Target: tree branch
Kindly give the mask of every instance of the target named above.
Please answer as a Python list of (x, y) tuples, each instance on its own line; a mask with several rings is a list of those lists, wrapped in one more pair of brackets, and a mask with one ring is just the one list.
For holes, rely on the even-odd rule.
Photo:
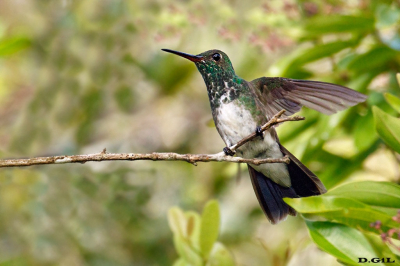
[[(281, 158), (249, 159), (238, 157), (227, 156), (222, 152), (215, 154), (188, 154), (166, 153), (151, 153), (147, 154), (125, 153), (107, 153), (105, 148), (102, 152), (93, 154), (62, 156), (38, 157), (23, 159), (6, 159), (0, 160), (0, 168), (7, 167), (16, 167), (49, 164), (80, 163), (84, 163), (92, 161), (101, 161), (124, 160), (130, 161), (141, 160), (166, 161), (185, 161), (194, 165), (198, 162), (220, 162), (249, 163), (257, 165), (267, 163), (290, 163), (289, 157), (287, 156)], [(293, 121), (304, 120), (304, 118), (299, 116), (280, 118), (286, 110), (282, 110), (261, 127), (261, 131), (264, 131), (279, 123), (287, 121)], [(244, 138), (229, 148), (233, 151), (237, 149), (241, 146), (258, 136), (254, 133)]]
[(259, 165), (265, 163), (289, 163), (289, 157), (277, 158), (255, 159), (248, 159), (237, 157), (226, 156), (223, 152), (215, 154), (188, 154), (166, 153), (152, 153), (146, 154), (124, 153), (105, 153), (101, 152), (99, 153), (83, 155), (60, 156), (42, 157), (38, 157), (26, 159), (16, 159), (0, 160), (0, 167), (6, 167), (27, 166), (45, 164), (83, 163), (91, 161), (102, 161), (125, 160), (129, 161), (142, 160), (165, 161), (186, 161), (197, 166), (196, 162), (218, 162), (249, 163)]

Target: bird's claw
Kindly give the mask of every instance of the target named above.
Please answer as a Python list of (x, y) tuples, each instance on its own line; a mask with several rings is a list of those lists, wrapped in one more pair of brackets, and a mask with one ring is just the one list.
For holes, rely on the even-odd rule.
[(233, 151), (228, 147), (225, 147), (224, 146), (223, 151), (225, 154), (226, 155), (228, 156), (232, 156), (236, 153)]
[(263, 132), (260, 126), (257, 126), (256, 129), (255, 134), (256, 132), (256, 135), (261, 137), (261, 139), (265, 139), (264, 138)]

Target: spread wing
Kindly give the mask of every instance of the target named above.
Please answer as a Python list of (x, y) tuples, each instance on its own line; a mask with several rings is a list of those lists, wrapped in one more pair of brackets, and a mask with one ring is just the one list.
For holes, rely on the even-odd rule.
[(271, 117), (282, 109), (286, 110), (285, 115), (291, 115), (299, 111), (303, 105), (328, 115), (355, 105), (366, 100), (367, 96), (356, 91), (350, 89), (346, 87), (329, 83), (316, 81), (299, 80), (274, 77), (263, 77), (250, 82), (254, 89), (256, 95), (264, 107), (267, 116)]

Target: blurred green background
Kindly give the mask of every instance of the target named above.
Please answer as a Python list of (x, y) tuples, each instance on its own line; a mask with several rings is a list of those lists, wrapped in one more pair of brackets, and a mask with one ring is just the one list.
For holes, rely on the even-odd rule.
[[(328, 189), (346, 181), (367, 180), (400, 182), (399, 155), (384, 145), (375, 131), (371, 107), (376, 105), (390, 114), (395, 114), (384, 98), (385, 91), (400, 96), (395, 74), (400, 70), (400, 10), (398, 1), (353, 0), (349, 1), (276, 1), (180, 1), (64, 0), (42, 1), (27, 0), (7, 1), (0, 1), (0, 156), (5, 158), (96, 153), (107, 147), (108, 152), (141, 152), (215, 153), (221, 151), (224, 145), (213, 125), (205, 85), (195, 66), (187, 60), (162, 52), (161, 47), (197, 54), (210, 49), (221, 49), (229, 55), (238, 75), (249, 80), (263, 76), (277, 76), (325, 81), (341, 84), (369, 95), (367, 102), (329, 117), (307, 109), (300, 112), (307, 120), (300, 122), (290, 122), (278, 127), (282, 143), (320, 177)], [(310, 239), (305, 225), (301, 217), (291, 217), (276, 226), (270, 225), (259, 207), (244, 165), (240, 168), (238, 179), (238, 165), (225, 163), (201, 163), (196, 167), (183, 162), (153, 162), (137, 161), (38, 166), (26, 168), (4, 169), (0, 170), (0, 265), (171, 265), (177, 258), (167, 220), (168, 209), (176, 205), (186, 210), (201, 211), (205, 203), (212, 198), (218, 199), (221, 209), (221, 230), (219, 239), (232, 253), (238, 265), (339, 265), (335, 258), (319, 250)]]

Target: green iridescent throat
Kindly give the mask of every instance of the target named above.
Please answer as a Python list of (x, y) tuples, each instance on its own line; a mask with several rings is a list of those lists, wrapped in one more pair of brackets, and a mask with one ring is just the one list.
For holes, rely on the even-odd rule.
[(196, 65), (199, 71), (202, 75), (206, 85), (211, 107), (214, 112), (222, 104), (227, 104), (237, 99), (239, 103), (245, 107), (245, 109), (249, 110), (253, 117), (258, 116), (260, 112), (257, 109), (254, 97), (251, 93), (247, 83), (241, 78), (236, 75), (230, 63), (222, 67), (212, 62), (197, 62)]

